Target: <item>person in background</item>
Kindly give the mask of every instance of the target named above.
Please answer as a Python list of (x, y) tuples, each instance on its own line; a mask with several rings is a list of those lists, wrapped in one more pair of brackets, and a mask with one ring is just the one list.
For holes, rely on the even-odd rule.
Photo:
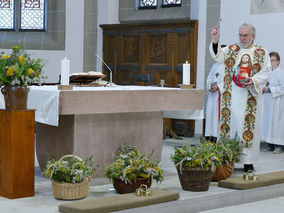
[(263, 151), (272, 151), (276, 154), (283, 152), (284, 138), (284, 114), (283, 110), (284, 102), (284, 71), (279, 67), (280, 61), (280, 55), (276, 52), (272, 52), (269, 54), (272, 67), (272, 71), (268, 81), (265, 88), (263, 88), (263, 104), (262, 127), (262, 140), (269, 144), (265, 147), (264, 147)]
[[(231, 138), (235, 138), (236, 134), (245, 146), (240, 157), (240, 163), (244, 164), (244, 171), (254, 170), (254, 166), (253, 164), (257, 162), (259, 155), (259, 149), (261, 133), (260, 132), (261, 128), (262, 96), (262, 91), (269, 77), (271, 66), (268, 53), (265, 48), (254, 43), (256, 33), (255, 26), (245, 23), (239, 28), (238, 38), (239, 36), (239, 42), (228, 46), (225, 48), (221, 48), (219, 42), (220, 36), (220, 32), (218, 28), (214, 27), (211, 32), (212, 41), (209, 47), (210, 54), (215, 61), (225, 65), (224, 78), (224, 90), (222, 95), (220, 129), (220, 136)], [(244, 55), (248, 55), (252, 65), (250, 69), (242, 69), (242, 77), (243, 76), (247, 76), (237, 82), (238, 77), (233, 79), (234, 75), (239, 76), (241, 73), (238, 71), (241, 69), (236, 69)]]
[[(212, 67), (208, 76), (207, 81), (207, 92), (206, 115), (205, 132), (205, 136), (206, 140), (214, 142), (216, 142), (217, 138), (219, 134), (220, 112), (221, 96), (223, 89), (223, 78), (225, 66), (224, 65), (219, 63), (215, 63)], [(221, 45), (222, 47), (226, 47), (226, 45)]]

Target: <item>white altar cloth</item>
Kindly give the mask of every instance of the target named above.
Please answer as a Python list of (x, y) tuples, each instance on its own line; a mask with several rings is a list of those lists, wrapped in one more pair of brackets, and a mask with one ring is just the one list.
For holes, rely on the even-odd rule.
[[(35, 121), (41, 123), (54, 126), (58, 126), (59, 118), (59, 108), (60, 90), (57, 89), (57, 86), (30, 86), (30, 91), (28, 97), (28, 101), (27, 105), (28, 109), (36, 109), (35, 116)], [(150, 86), (119, 86), (117, 85), (113, 87), (86, 87), (74, 86), (72, 91), (101, 91), (124, 90), (175, 90), (179, 88), (162, 87)], [(196, 110), (172, 111), (165, 112), (164, 117), (170, 118), (183, 119), (203, 119), (203, 110)], [(2, 94), (0, 94), (0, 108), (5, 109), (4, 98)], [(63, 91), (67, 92), (70, 90), (65, 90)]]
[[(28, 99), (27, 108), (30, 109), (34, 109), (36, 110), (35, 114), (35, 118), (36, 122), (44, 123), (49, 125), (58, 126), (59, 115), (58, 110), (59, 112), (59, 90), (57, 90), (57, 86), (30, 86), (30, 91), (28, 95)], [(4, 97), (1, 92), (0, 97), (0, 108), (5, 110)]]

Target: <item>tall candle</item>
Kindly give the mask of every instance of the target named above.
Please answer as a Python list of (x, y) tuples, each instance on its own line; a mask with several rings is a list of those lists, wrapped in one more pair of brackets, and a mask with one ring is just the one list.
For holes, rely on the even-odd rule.
[(70, 65), (70, 59), (69, 61), (66, 57), (62, 60), (61, 61), (61, 85), (69, 85), (69, 81)]
[(190, 64), (188, 62), (187, 60), (185, 64), (183, 64), (183, 85), (190, 85)]

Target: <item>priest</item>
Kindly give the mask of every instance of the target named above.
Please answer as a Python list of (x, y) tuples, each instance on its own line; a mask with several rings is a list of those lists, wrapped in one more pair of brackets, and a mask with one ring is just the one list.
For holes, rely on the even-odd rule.
[(245, 146), (240, 157), (241, 163), (244, 164), (244, 171), (254, 170), (253, 164), (257, 162), (259, 154), (260, 134), (261, 127), (262, 97), (262, 90), (265, 86), (271, 70), (271, 66), (267, 50), (262, 46), (255, 44), (254, 42), (256, 34), (255, 27), (250, 24), (244, 23), (239, 29), (239, 42), (230, 45), (225, 48), (221, 48), (219, 42), (220, 36), (220, 32), (218, 28), (214, 27), (211, 32), (212, 41), (209, 48), (210, 54), (215, 61), (225, 65), (224, 79), (224, 84), (221, 105), (220, 136), (223, 136), (233, 138), (236, 134)]

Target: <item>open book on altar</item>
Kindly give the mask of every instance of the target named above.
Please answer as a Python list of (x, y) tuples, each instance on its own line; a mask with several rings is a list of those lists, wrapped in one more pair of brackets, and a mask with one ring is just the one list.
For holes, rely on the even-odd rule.
[(101, 78), (105, 77), (106, 76), (102, 73), (100, 72), (90, 71), (88, 72), (78, 73), (74, 73), (70, 74), (70, 84), (89, 84)]

